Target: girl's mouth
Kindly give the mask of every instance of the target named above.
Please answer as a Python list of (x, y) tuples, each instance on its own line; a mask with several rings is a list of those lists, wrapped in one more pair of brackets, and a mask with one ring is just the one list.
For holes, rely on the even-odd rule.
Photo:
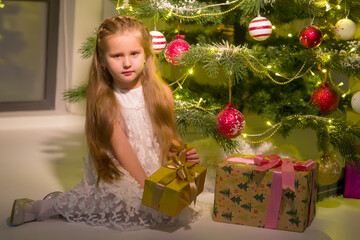
[(122, 73), (127, 76), (132, 74), (134, 72), (132, 71), (126, 71)]

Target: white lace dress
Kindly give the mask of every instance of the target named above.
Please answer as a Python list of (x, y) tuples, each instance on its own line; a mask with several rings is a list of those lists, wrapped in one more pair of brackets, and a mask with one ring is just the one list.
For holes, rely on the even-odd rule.
[[(110, 184), (102, 181), (96, 186), (97, 175), (90, 156), (88, 161), (84, 162), (84, 176), (82, 181), (60, 196), (56, 199), (55, 209), (69, 221), (74, 222), (83, 222), (92, 225), (100, 225), (115, 228), (121, 230), (134, 230), (144, 228), (155, 228), (177, 224), (183, 224), (193, 221), (195, 217), (195, 212), (189, 208), (185, 209), (175, 218), (166, 215), (145, 206), (141, 204), (142, 195), (143, 191), (137, 182), (126, 170), (121, 167), (116, 159), (112, 159), (122, 173), (121, 179)], [(115, 89), (116, 96), (121, 106), (121, 110), (124, 120), (126, 126), (122, 126), (129, 141), (135, 151), (142, 166), (148, 176), (154, 172), (161, 166), (159, 158), (159, 146), (154, 136), (151, 125), (150, 119), (146, 110), (141, 86), (135, 89), (131, 90)]]

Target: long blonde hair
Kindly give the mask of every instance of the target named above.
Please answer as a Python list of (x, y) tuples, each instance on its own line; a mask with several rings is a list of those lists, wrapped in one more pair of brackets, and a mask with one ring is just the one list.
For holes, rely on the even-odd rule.
[(180, 141), (175, 124), (174, 112), (165, 91), (165, 86), (158, 74), (152, 49), (152, 38), (144, 24), (134, 18), (125, 16), (117, 16), (106, 20), (100, 25), (97, 34), (97, 39), (91, 67), (87, 92), (86, 122), (85, 131), (90, 153), (94, 161), (98, 175), (98, 184), (101, 179), (107, 182), (120, 178), (121, 174), (112, 161), (109, 155), (111, 148), (110, 140), (112, 135), (115, 122), (121, 120), (121, 112), (114, 94), (114, 86), (112, 77), (106, 68), (101, 67), (102, 57), (104, 53), (104, 40), (107, 36), (120, 33), (138, 31), (142, 37), (140, 41), (145, 53), (146, 61), (141, 77), (141, 81), (146, 107), (151, 119), (153, 130), (161, 149), (160, 158), (161, 163), (165, 162), (173, 139)]

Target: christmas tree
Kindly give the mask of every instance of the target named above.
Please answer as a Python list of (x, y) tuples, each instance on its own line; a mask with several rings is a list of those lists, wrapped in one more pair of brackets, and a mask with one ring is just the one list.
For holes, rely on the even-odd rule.
[(264, 194), (257, 194), (253, 196), (257, 201), (262, 202), (263, 202), (264, 198), (265, 199), (263, 195)]
[[(176, 119), (179, 132), (185, 136), (189, 127), (195, 129), (198, 135), (214, 138), (226, 153), (241, 151), (241, 143), (246, 142), (255, 146), (270, 139), (275, 135), (288, 136), (293, 129), (312, 129), (316, 134), (320, 163), (326, 166), (328, 158), (338, 153), (344, 163), (358, 164), (360, 160), (358, 147), (360, 135), (360, 129), (357, 122), (351, 122), (346, 119), (346, 112), (360, 113), (360, 94), (352, 88), (360, 71), (359, 40), (356, 24), (360, 17), (360, 2), (355, 0), (242, 0), (224, 1), (184, 0), (145, 0), (141, 1), (115, 0), (114, 5), (120, 15), (130, 15), (144, 21), (153, 32), (154, 41), (160, 37), (161, 41), (154, 43), (164, 80), (172, 87), (176, 106)], [(268, 128), (262, 132), (248, 132), (245, 126), (246, 113), (255, 113), (268, 123)], [(86, 85), (69, 91), (65, 95), (69, 101), (77, 101), (83, 98)], [(84, 57), (91, 57), (96, 37), (91, 36), (81, 50)], [(352, 82), (345, 88), (342, 81), (344, 77)], [(330, 168), (338, 168), (342, 166), (331, 163)], [(167, 45), (161, 44), (166, 39)]]
[(238, 195), (237, 197), (235, 196), (230, 199), (235, 203), (235, 202), (239, 205), (242, 200)]
[(233, 217), (232, 212), (227, 212), (229, 213), (225, 213), (221, 215), (221, 216), (230, 221), (231, 221)]
[(285, 193), (285, 196), (289, 199), (290, 199), (294, 200), (295, 198), (296, 197), (294, 192), (292, 191), (287, 191), (289, 192)]
[(249, 203), (241, 205), (241, 209), (242, 208), (246, 210), (251, 212), (252, 206), (251, 207), (251, 202), (249, 202)]
[(233, 169), (231, 166), (225, 166), (222, 168), (226, 173), (227, 171), (230, 175)]
[(246, 192), (249, 187), (248, 187), (247, 183), (241, 183), (237, 185), (240, 189), (242, 189)]
[(297, 211), (297, 209), (293, 210), (291, 210), (286, 212), (287, 214), (291, 216), (291, 219), (290, 217), (289, 222), (293, 223), (291, 224), (296, 224), (298, 227), (298, 225), (300, 222), (299, 217)]
[(219, 192), (223, 195), (228, 197), (229, 198), (231, 193), (230, 190), (231, 189), (226, 189), (224, 190), (220, 190)]

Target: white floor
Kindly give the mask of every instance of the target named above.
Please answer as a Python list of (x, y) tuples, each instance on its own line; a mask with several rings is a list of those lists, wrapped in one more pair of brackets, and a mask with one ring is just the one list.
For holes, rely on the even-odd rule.
[[(288, 239), (295, 240), (300, 239), (313, 240), (329, 239), (338, 240), (359, 239), (360, 231), (359, 225), (360, 219), (360, 200), (339, 197), (327, 199), (317, 204), (317, 214), (311, 226), (303, 233), (298, 233), (265, 229), (214, 222), (212, 221), (209, 208), (197, 222), (178, 229), (146, 230), (127, 232), (121, 232), (101, 227), (93, 227), (82, 224), (75, 224), (57, 220), (51, 220), (44, 222), (34, 222), (11, 228), (8, 224), (8, 219), (14, 198), (26, 197), (38, 200), (48, 193), (56, 190), (65, 191), (80, 180), (82, 175), (82, 160), (86, 153), (85, 140), (83, 134), (83, 118), (78, 116), (52, 116), (50, 117), (34, 117), (0, 118), (0, 189), (1, 193), (0, 204), (0, 240), (34, 239), (38, 240), (45, 239), (84, 239), (88, 240), (97, 239), (158, 239), (169, 239), (173, 240), (180, 239), (205, 239), (209, 240), (240, 239)], [(214, 196), (210, 193), (203, 193), (199, 196), (200, 204), (210, 206)]]

